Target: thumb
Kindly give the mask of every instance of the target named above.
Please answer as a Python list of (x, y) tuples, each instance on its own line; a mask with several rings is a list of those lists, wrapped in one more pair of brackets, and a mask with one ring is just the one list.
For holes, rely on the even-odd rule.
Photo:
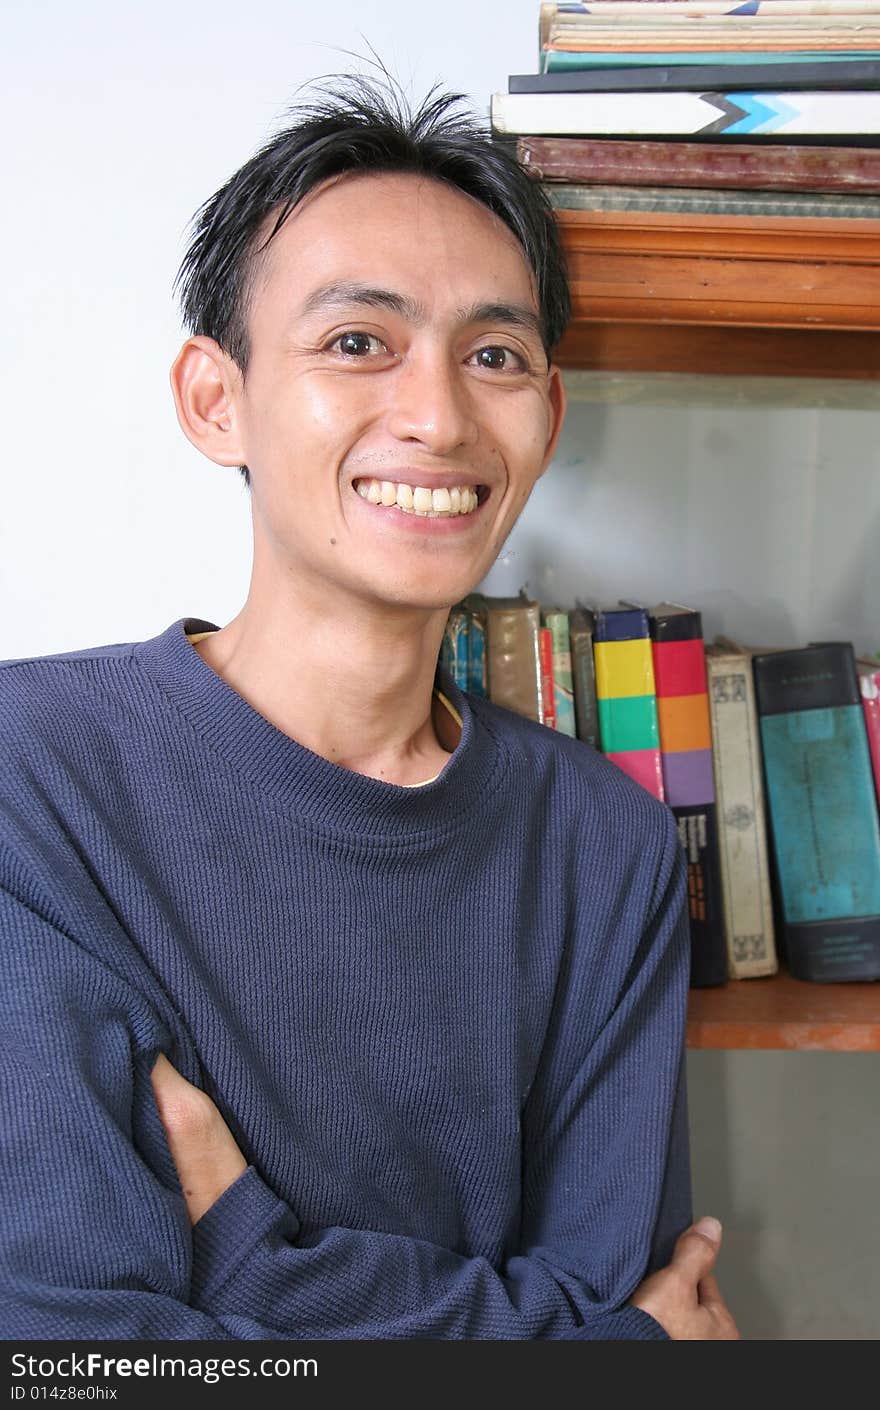
[(718, 1220), (711, 1217), (704, 1217), (684, 1231), (677, 1240), (670, 1264), (694, 1286), (695, 1292), (698, 1283), (712, 1272), (721, 1245), (722, 1226)]

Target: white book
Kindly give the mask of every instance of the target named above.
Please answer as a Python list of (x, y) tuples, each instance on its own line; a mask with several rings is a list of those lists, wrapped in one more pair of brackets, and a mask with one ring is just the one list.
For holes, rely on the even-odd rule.
[(618, 136), (773, 136), (874, 135), (880, 133), (880, 90), (852, 91), (831, 90), (814, 92), (736, 92), (730, 93), (636, 92), (496, 93), (491, 98), (491, 121), (496, 132), (503, 135)]
[(774, 931), (760, 742), (750, 654), (728, 642), (705, 647), (711, 720), (719, 850), (729, 974), (732, 978), (743, 979), (775, 974), (778, 968)]

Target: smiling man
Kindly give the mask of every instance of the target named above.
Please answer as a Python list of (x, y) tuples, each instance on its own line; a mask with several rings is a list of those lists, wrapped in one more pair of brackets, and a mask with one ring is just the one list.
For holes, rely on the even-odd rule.
[(437, 663), (448, 608), (483, 579), (555, 451), (566, 399), (552, 356), (570, 308), (558, 235), (541, 190), (444, 97), (409, 115), (354, 78), (267, 145), (202, 208), (180, 277), (189, 335), (171, 372), (182, 430), (216, 464), (242, 468), (250, 487), (255, 553), (247, 602), (226, 626), (184, 616), (151, 640), (6, 663), (0, 675), (3, 705), (0, 928), (14, 978), (1, 1003), (6, 1054), (4, 1335), (59, 1338), (260, 1338), (727, 1339), (737, 1335), (712, 1276), (719, 1235), (713, 1221), (691, 1228), (682, 1053), (688, 966), (683, 859), (671, 813), (589, 747), (460, 691)]

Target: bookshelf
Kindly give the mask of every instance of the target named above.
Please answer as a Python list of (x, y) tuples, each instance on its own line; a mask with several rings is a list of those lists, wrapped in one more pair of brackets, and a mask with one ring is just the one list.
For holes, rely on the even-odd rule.
[[(876, 220), (805, 219), (558, 210), (573, 292), (573, 319), (556, 358), (562, 367), (592, 373), (689, 373), (880, 381), (880, 231)], [(781, 973), (773, 978), (731, 981), (725, 987), (690, 991), (687, 1045), (693, 1049), (788, 1049), (847, 1052), (880, 1051), (880, 983), (816, 985)]]

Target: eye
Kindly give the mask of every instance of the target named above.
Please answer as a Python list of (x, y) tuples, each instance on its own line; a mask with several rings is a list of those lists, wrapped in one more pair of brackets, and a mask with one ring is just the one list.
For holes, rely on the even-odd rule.
[(473, 355), (479, 360), (479, 365), (487, 370), (507, 372), (522, 372), (528, 370), (528, 365), (523, 355), (504, 345), (493, 345), (479, 348)]
[(377, 336), (355, 330), (349, 330), (339, 335), (328, 345), (329, 349), (338, 349), (342, 356), (352, 359), (361, 360), (370, 353), (370, 344), (376, 344), (381, 348), (385, 349), (385, 344)]

